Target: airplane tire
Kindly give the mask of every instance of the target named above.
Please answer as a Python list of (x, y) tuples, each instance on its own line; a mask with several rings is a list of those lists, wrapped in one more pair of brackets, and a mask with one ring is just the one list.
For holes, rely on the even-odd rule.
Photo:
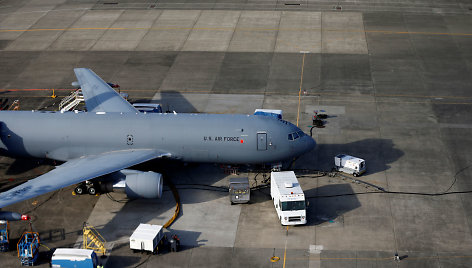
[(96, 195), (96, 193), (97, 193), (95, 188), (96, 187), (92, 186), (87, 189), (89, 190), (87, 190), (90, 195)]
[(78, 195), (83, 195), (84, 193), (84, 187), (80, 185), (81, 186), (77, 186), (74, 190), (74, 192)]
[(354, 173), (353, 174), (354, 177), (358, 177), (360, 175), (357, 173), (358, 172)]

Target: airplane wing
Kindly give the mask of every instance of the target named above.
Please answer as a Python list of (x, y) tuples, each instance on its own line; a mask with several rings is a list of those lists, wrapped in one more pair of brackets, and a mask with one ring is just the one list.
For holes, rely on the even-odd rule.
[(86, 107), (88, 112), (129, 112), (138, 113), (138, 111), (97, 75), (92, 70), (85, 68), (75, 68), (74, 71), (83, 92)]
[(110, 152), (97, 155), (87, 156), (71, 160), (57, 167), (49, 172), (0, 194), (0, 208), (50, 192), (65, 187), (101, 176), (115, 172), (140, 163), (153, 159), (171, 155), (154, 150), (146, 149), (140, 150), (126, 150)]

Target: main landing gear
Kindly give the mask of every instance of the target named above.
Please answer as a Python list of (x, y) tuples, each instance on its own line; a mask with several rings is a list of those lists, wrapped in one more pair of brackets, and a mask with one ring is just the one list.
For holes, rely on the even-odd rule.
[(86, 181), (77, 185), (75, 189), (74, 190), (75, 194), (80, 195), (87, 193), (91, 195), (96, 195), (98, 192), (99, 186), (98, 184), (91, 181)]

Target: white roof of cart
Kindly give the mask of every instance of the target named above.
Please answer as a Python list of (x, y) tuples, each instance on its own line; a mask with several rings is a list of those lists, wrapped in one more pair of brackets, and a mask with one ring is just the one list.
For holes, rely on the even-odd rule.
[(366, 160), (352, 156), (344, 154), (340, 154), (335, 157), (337, 157), (345, 160), (348, 161), (356, 163), (360, 163)]

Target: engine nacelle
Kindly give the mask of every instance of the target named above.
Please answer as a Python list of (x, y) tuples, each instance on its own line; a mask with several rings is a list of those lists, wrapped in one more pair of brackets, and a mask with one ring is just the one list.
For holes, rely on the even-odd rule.
[(20, 221), (18, 220), (26, 221), (31, 219), (31, 217), (27, 215), (22, 215), (16, 212), (6, 211), (0, 211), (0, 221)]
[(149, 171), (150, 172), (144, 172), (133, 170), (123, 170), (113, 173), (111, 176), (114, 182), (112, 183), (106, 183), (104, 187), (106, 191), (124, 191), (128, 197), (133, 198), (160, 198), (162, 195), (163, 183), (162, 174)]

